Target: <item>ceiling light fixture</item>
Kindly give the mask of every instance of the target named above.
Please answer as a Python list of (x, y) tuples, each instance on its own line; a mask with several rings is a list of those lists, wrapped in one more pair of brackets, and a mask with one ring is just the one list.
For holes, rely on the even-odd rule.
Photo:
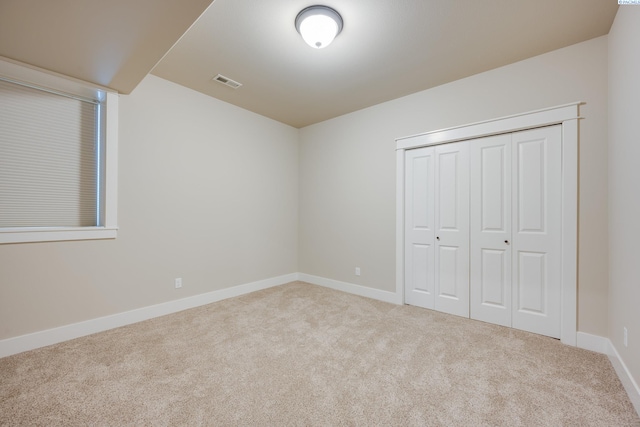
[(303, 9), (297, 16), (295, 20), (295, 26), (297, 30), (308, 45), (314, 48), (320, 49), (328, 46), (341, 31), (343, 26), (342, 18), (339, 13), (330, 7), (319, 5), (315, 5)]

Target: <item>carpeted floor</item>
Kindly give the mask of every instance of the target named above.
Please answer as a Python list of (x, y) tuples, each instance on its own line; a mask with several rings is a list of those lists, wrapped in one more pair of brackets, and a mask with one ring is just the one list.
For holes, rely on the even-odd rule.
[(640, 426), (640, 420), (606, 356), (560, 344), (557, 340), (409, 306), (398, 306), (297, 282), (21, 354), (0, 359), (0, 425), (118, 425), (323, 426), (356, 425), (369, 426)]

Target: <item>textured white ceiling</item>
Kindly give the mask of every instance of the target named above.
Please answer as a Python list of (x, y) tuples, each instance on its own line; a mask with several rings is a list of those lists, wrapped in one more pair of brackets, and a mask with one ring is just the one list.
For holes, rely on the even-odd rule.
[(122, 93), (130, 93), (210, 4), (214, 0), (0, 0), (0, 56), (117, 90)]
[[(294, 21), (298, 11), (314, 3), (307, 0), (216, 0), (151, 73), (295, 127), (301, 127), (560, 48), (608, 33), (618, 8), (616, 0), (328, 0), (321, 3), (337, 10), (344, 18), (344, 30), (329, 47), (319, 50), (308, 47), (295, 30)], [(219, 73), (244, 84), (240, 89), (234, 90), (210, 80)]]
[[(540, 54), (608, 33), (618, 7), (616, 0), (328, 0), (321, 3), (339, 10), (344, 20), (344, 30), (329, 47), (319, 50), (308, 47), (295, 30), (294, 21), (298, 11), (316, 2), (305, 0), (214, 0), (162, 0), (0, 0), (0, 56), (129, 93), (152, 70), (156, 75), (295, 127), (301, 127)], [(244, 84), (240, 89), (233, 90), (211, 80), (218, 72)]]

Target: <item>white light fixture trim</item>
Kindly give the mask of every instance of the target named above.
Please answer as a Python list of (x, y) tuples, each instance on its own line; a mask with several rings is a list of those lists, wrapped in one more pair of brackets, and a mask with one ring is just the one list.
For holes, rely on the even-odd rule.
[(343, 22), (339, 13), (330, 7), (319, 5), (315, 5), (303, 9), (296, 17), (295, 22), (296, 30), (299, 32), (306, 43), (313, 48), (320, 49), (328, 46), (341, 31), (343, 26)]

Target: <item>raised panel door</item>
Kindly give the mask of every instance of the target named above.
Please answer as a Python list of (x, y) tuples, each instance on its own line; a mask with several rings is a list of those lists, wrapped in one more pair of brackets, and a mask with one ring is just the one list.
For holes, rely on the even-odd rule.
[(512, 299), (511, 294), (511, 156), (511, 134), (476, 139), (469, 142), (470, 152), (470, 317), (476, 319), (505, 326), (511, 326)]
[(405, 303), (431, 309), (435, 307), (434, 284), (435, 277), (434, 268), (434, 221), (434, 190), (435, 168), (434, 154), (435, 150), (432, 146), (406, 151), (405, 156)]
[(561, 125), (514, 133), (512, 137), (512, 152), (513, 184), (512, 189), (513, 207), (512, 246), (513, 289), (512, 298), (512, 327), (557, 338), (560, 337), (561, 292), (561, 238), (562, 234), (561, 187), (561, 156), (562, 150)]
[(469, 165), (468, 142), (455, 143), (436, 146), (435, 151), (435, 271), (435, 308), (440, 311), (465, 317), (469, 317)]

